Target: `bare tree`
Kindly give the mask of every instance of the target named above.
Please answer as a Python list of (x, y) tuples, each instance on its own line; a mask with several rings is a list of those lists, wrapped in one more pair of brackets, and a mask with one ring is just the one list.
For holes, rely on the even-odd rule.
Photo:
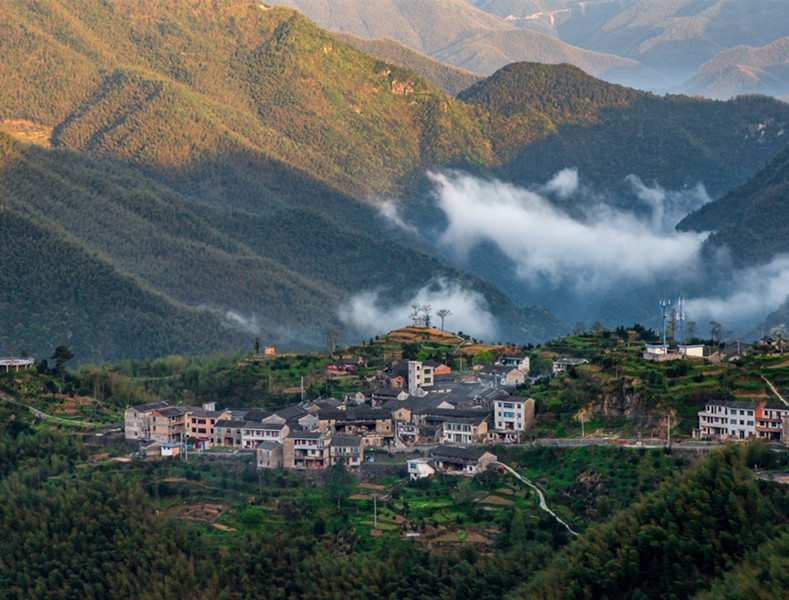
[(585, 325), (582, 321), (578, 321), (575, 325), (573, 329), (573, 333), (576, 335), (580, 335), (584, 333), (585, 331)]
[(712, 320), (709, 322), (710, 326), (710, 337), (714, 345), (720, 345), (722, 338), (722, 325), (716, 321)]
[(415, 304), (411, 304), (412, 312), (408, 317), (412, 319), (414, 327), (419, 327), (422, 323), (421, 310), (421, 306), (417, 303), (413, 303)]
[(441, 322), (441, 330), (444, 331), (444, 326), (445, 318), (451, 315), (452, 315), (451, 310), (444, 308), (437, 311), (436, 315), (440, 318)]
[[(685, 326), (687, 338), (693, 340), (696, 336), (696, 321), (688, 321)], [(684, 339), (683, 342), (684, 344)]]
[(421, 310), (423, 314), (423, 323), (425, 327), (430, 327), (432, 306), (427, 304), (421, 306)]
[(596, 320), (597, 321), (594, 321), (591, 327), (592, 331), (596, 333), (599, 333), (604, 330), (604, 326), (601, 322)]

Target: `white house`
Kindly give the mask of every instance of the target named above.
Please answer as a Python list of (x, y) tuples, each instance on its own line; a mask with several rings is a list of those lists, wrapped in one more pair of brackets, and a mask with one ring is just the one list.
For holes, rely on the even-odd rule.
[(531, 398), (512, 396), (496, 399), (493, 405), (493, 415), (494, 427), (489, 436), (497, 441), (508, 442), (518, 442), (529, 423), (533, 420), (535, 411), (535, 400)]
[(756, 412), (760, 405), (754, 402), (715, 400), (706, 403), (704, 410), (698, 413), (699, 423), (699, 437), (705, 437), (731, 439), (745, 439), (756, 435)]
[(415, 459), (407, 460), (407, 469), (410, 479), (413, 480), (420, 479), (432, 476), (435, 474), (435, 470), (425, 458), (419, 458)]

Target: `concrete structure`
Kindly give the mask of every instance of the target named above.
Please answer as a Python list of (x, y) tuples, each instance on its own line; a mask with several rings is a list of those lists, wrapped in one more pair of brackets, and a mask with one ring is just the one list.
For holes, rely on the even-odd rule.
[(6, 357), (4, 358), (0, 358), (0, 371), (8, 372), (13, 371), (26, 370), (34, 366), (34, 359), (27, 357)]
[(417, 394), (420, 388), (432, 387), (434, 382), (434, 368), (431, 366), (420, 361), (408, 361), (408, 390), (409, 394), (413, 395)]
[(713, 400), (705, 404), (705, 409), (698, 413), (699, 422), (698, 435), (703, 438), (730, 439), (746, 439), (756, 435), (756, 413), (759, 403), (721, 400)]
[(454, 474), (462, 474), (473, 475), (487, 469), (490, 464), (497, 461), (497, 457), (493, 454), (483, 449), (459, 447), (446, 445), (442, 445), (435, 448), (431, 453), (431, 463), (438, 470)]
[(415, 459), (407, 460), (407, 471), (411, 480), (415, 480), (430, 477), (435, 474), (435, 470), (429, 463), (427, 459), (423, 458), (419, 458)]
[(151, 416), (154, 411), (160, 409), (170, 406), (169, 402), (163, 401), (158, 402), (134, 406), (127, 408), (124, 414), (125, 430), (125, 439), (132, 440), (146, 441), (150, 440)]
[(579, 366), (588, 362), (586, 359), (580, 358), (574, 358), (563, 357), (553, 360), (553, 374), (557, 375), (572, 366)]
[(283, 466), (287, 468), (308, 469), (323, 469), (327, 467), (330, 459), (328, 437), (324, 432), (292, 431), (285, 439), (283, 443)]
[(789, 441), (789, 406), (783, 405), (768, 405), (765, 401), (757, 407), (755, 412), (756, 426), (756, 433), (757, 437), (769, 441), (780, 441), (785, 442)]
[(528, 425), (534, 419), (535, 399), (516, 396), (512, 396), (505, 398), (497, 398), (493, 404), (493, 429), (488, 436), (492, 440), (508, 443), (516, 443), (520, 441), (523, 433)]
[(679, 345), (678, 349), (681, 355), (685, 357), (698, 358), (704, 358), (704, 344), (694, 344), (692, 345)]
[(505, 354), (499, 358), (498, 364), (504, 366), (508, 366), (516, 368), (524, 373), (528, 373), (530, 369), (530, 360), (528, 356), (524, 355), (511, 355)]
[[(444, 443), (468, 445), (481, 443), (486, 440), (488, 433), (488, 411), (462, 411), (463, 413), (470, 412), (476, 412), (477, 414), (471, 417), (465, 416), (450, 416), (445, 419), (442, 428), (441, 441)], [(460, 413), (461, 411), (454, 410), (455, 413)]]
[(269, 440), (259, 442), (256, 447), (256, 464), (258, 469), (283, 467), (283, 444), (278, 441)]
[(359, 436), (332, 436), (329, 440), (329, 452), (331, 465), (342, 464), (349, 468), (353, 467), (357, 467), (364, 461), (364, 446), (363, 439)]

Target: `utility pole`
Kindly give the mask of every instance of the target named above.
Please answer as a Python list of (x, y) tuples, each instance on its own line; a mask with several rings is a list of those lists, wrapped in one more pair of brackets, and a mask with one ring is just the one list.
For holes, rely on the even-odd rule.
[(668, 445), (670, 448), (671, 444), (671, 436), (670, 432), (671, 428), (671, 418), (670, 411), (667, 416), (668, 423), (667, 432), (667, 439)]
[(374, 505), (374, 527), (377, 528), (377, 494), (373, 493)]

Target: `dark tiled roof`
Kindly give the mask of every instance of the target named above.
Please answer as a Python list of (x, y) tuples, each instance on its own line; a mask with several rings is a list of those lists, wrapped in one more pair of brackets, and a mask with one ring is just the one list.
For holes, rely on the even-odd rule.
[(275, 449), (281, 445), (279, 441), (266, 440), (264, 441), (260, 441), (256, 446), (257, 449), (267, 450), (269, 451)]
[(244, 419), (248, 421), (256, 421), (260, 422), (269, 417), (274, 413), (267, 411), (253, 410), (248, 412), (244, 415)]
[(759, 403), (743, 401), (712, 400), (707, 402), (706, 401), (706, 405), (710, 405), (726, 407), (736, 409), (754, 410), (759, 407)]
[(431, 456), (435, 458), (441, 459), (445, 458), (462, 460), (467, 461), (477, 461), (488, 451), (471, 447), (463, 447), (444, 445), (440, 445), (431, 452)]
[(307, 412), (305, 409), (298, 405), (292, 405), (278, 411), (277, 410), (275, 414), (287, 420), (290, 419), (295, 419), (301, 416)]
[(149, 412), (160, 409), (170, 406), (169, 402), (165, 401), (161, 401), (159, 402), (151, 403), (147, 404), (139, 405), (131, 407), (139, 412)]
[(169, 406), (162, 409), (154, 411), (162, 416), (170, 417), (184, 415), (191, 411), (189, 408), (177, 406)]
[(291, 431), (287, 437), (289, 439), (311, 439), (315, 440), (320, 439), (326, 435), (317, 431)]
[(361, 447), (362, 443), (362, 438), (359, 436), (333, 436), (331, 439), (331, 445), (335, 447), (343, 446), (344, 447)]

